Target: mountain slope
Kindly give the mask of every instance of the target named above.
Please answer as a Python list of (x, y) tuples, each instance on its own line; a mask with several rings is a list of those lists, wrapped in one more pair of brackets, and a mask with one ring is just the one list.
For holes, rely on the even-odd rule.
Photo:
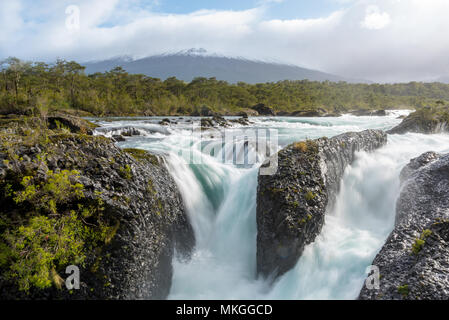
[(350, 79), (318, 71), (307, 69), (292, 65), (273, 63), (251, 60), (240, 58), (233, 58), (215, 55), (208, 55), (204, 49), (198, 50), (190, 50), (177, 53), (152, 56), (136, 60), (129, 59), (128, 57), (122, 58), (118, 58), (102, 61), (85, 63), (87, 73), (103, 72), (108, 71), (117, 66), (121, 66), (128, 72), (134, 74), (143, 74), (153, 77), (163, 79), (174, 76), (189, 83), (194, 77), (213, 77), (233, 83), (241, 81), (252, 84), (257, 83), (274, 82), (284, 80), (302, 80), (307, 79), (313, 81), (323, 81), (327, 80), (335, 82), (341, 81), (352, 82), (368, 82), (363, 80)]

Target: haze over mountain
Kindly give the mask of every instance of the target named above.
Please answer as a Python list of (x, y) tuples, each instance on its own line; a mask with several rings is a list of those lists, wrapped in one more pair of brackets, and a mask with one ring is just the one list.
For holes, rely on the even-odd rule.
[(449, 76), (442, 76), (438, 78), (434, 81), (436, 82), (439, 82), (447, 84), (449, 84)]
[(283, 80), (300, 80), (323, 81), (327, 80), (335, 82), (344, 81), (353, 83), (360, 82), (365, 83), (369, 81), (348, 78), (319, 71), (308, 69), (293, 65), (256, 60), (252, 60), (240, 57), (230, 57), (209, 53), (203, 48), (184, 50), (179, 52), (162, 54), (138, 59), (134, 59), (127, 56), (114, 58), (102, 61), (98, 61), (83, 63), (86, 67), (86, 73), (91, 74), (97, 72), (103, 72), (108, 71), (118, 66), (122, 67), (128, 72), (134, 74), (141, 74), (165, 80), (167, 78), (175, 76), (177, 78), (187, 82), (191, 81), (196, 77), (212, 77), (232, 83), (236, 83), (240, 81), (253, 84), (258, 83), (275, 82)]

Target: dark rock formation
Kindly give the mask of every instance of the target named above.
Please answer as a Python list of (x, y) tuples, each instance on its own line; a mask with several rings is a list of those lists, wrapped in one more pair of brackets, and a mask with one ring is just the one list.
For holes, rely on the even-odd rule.
[(366, 110), (360, 109), (362, 110), (358, 110), (350, 111), (349, 113), (356, 116), (386, 116), (387, 114), (385, 110)]
[(253, 122), (249, 121), (248, 117), (242, 117), (238, 119), (232, 119), (228, 121), (231, 123), (239, 124), (243, 126), (247, 126), (251, 124)]
[(346, 167), (353, 162), (356, 151), (362, 150), (371, 151), (384, 145), (388, 139), (384, 132), (376, 130), (368, 130), (358, 133), (347, 133), (329, 139), (323, 138), (317, 140), (300, 142), (290, 145), (278, 153), (278, 166), (275, 175), (259, 175), (257, 195), (257, 225), (258, 229), (257, 246), (257, 268), (259, 275), (276, 277), (283, 274), (294, 266), (303, 252), (305, 246), (313, 241), (320, 232), (323, 225), (326, 210), (334, 201), (339, 188), (340, 181)]
[(336, 111), (332, 112), (328, 112), (327, 110), (320, 108), (316, 109), (310, 110), (300, 110), (291, 112), (281, 111), (277, 113), (277, 116), (302, 117), (340, 117), (341, 115), (340, 113)]
[(52, 115), (48, 116), (47, 120), (49, 129), (53, 129), (60, 128), (64, 127), (71, 131), (71, 132), (78, 133), (92, 134), (92, 130), (93, 130), (98, 126), (80, 118), (64, 114), (57, 113)]
[(234, 115), (247, 118), (250, 116), (259, 116), (259, 114), (256, 110), (250, 109), (245, 109), (235, 114)]
[(130, 127), (128, 128), (124, 128), (122, 133), (120, 134), (123, 136), (128, 137), (135, 136), (139, 136), (140, 134), (139, 130), (135, 129), (137, 128)]
[(411, 114), (404, 119), (399, 125), (388, 131), (389, 134), (403, 134), (408, 132), (429, 134), (445, 132), (449, 131), (449, 109), (446, 107), (437, 108), (433, 108), (427, 107), (428, 108), (423, 108)]
[(295, 117), (321, 117), (327, 114), (327, 111), (323, 109), (319, 108), (320, 109), (307, 110), (303, 110), (295, 111), (290, 114), (290, 116)]
[(387, 300), (396, 299), (430, 299), (449, 300), (449, 155), (442, 156), (432, 152), (428, 152), (413, 160), (401, 172), (402, 188), (400, 196), (397, 202), (395, 227), (381, 250), (372, 263), (380, 268), (380, 290), (362, 288), (359, 299), (383, 299)]
[(226, 128), (231, 126), (231, 124), (239, 124), (245, 126), (249, 125), (251, 123), (248, 118), (243, 117), (238, 119), (232, 119), (228, 121), (223, 117), (219, 116), (215, 116), (211, 118), (201, 118), (200, 124), (202, 129), (205, 130), (212, 128), (216, 128), (221, 127)]
[(127, 140), (121, 135), (113, 135), (112, 138), (115, 142), (123, 142)]
[(189, 115), (193, 116), (210, 117), (217, 116), (221, 116), (220, 114), (212, 110), (210, 107), (206, 106), (202, 106), (199, 110), (197, 109), (196, 109)]
[(217, 127), (228, 127), (229, 125), (228, 121), (224, 118), (220, 116), (215, 116), (211, 118), (201, 118), (200, 122), (201, 128), (205, 129)]
[(164, 125), (164, 126), (166, 125), (170, 125), (171, 123), (170, 119), (166, 118), (165, 118), (160, 121), (159, 122), (160, 125)]
[(275, 116), (276, 114), (272, 109), (264, 104), (258, 104), (250, 108), (258, 112), (259, 115), (264, 116)]
[[(111, 140), (100, 136), (90, 136), (68, 133), (57, 133), (53, 132), (44, 144), (22, 145), (16, 150), (17, 158), (2, 163), (0, 175), (0, 190), (8, 185), (10, 177), (26, 175), (33, 171), (33, 180), (44, 179), (47, 171), (60, 172), (64, 170), (76, 170), (80, 173), (76, 181), (84, 187), (84, 197), (72, 206), (71, 202), (65, 203), (61, 210), (66, 207), (76, 207), (79, 202), (84, 205), (101, 200), (103, 208), (102, 218), (116, 226), (114, 234), (110, 240), (101, 246), (88, 249), (84, 266), (80, 265), (81, 288), (70, 293), (64, 288), (32, 289), (27, 293), (18, 290), (14, 282), (0, 274), (0, 299), (165, 299), (171, 286), (172, 268), (172, 260), (175, 250), (182, 257), (187, 259), (194, 245), (194, 235), (186, 214), (180, 194), (174, 181), (165, 167), (163, 156), (150, 154), (142, 150), (130, 149), (124, 151), (115, 146)], [(18, 207), (2, 192), (0, 196), (0, 203), (3, 212), (19, 214)], [(44, 162), (36, 160), (44, 150), (47, 155)], [(8, 158), (6, 153), (0, 152), (0, 158)], [(64, 277), (64, 271), (56, 270)]]

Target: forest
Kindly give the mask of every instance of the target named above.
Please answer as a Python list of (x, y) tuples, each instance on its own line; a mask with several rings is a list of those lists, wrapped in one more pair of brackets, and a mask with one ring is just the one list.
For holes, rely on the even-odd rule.
[(322, 109), (339, 112), (363, 109), (379, 109), (418, 108), (426, 106), (448, 105), (449, 99), (449, 85), (440, 83), (427, 83), (415, 82), (395, 84), (351, 84), (344, 82), (282, 81), (274, 83), (248, 84), (242, 82), (232, 84), (212, 78), (199, 77), (188, 83), (184, 82), (173, 77), (163, 80), (140, 74), (128, 74), (121, 66), (104, 73), (85, 74), (83, 66), (75, 61), (58, 60), (53, 63), (23, 61), (17, 58), (11, 57), (0, 62), (0, 114), (23, 114), (44, 115), (54, 111), (64, 111), (86, 116), (190, 115), (195, 114), (205, 106), (218, 113), (225, 115), (232, 115), (261, 102), (277, 111), (293, 111)]

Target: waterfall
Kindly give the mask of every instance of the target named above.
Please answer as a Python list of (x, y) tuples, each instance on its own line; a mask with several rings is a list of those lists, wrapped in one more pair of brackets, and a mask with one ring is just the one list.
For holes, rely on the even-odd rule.
[[(190, 262), (173, 261), (174, 273), (169, 299), (355, 299), (364, 284), (366, 270), (393, 228), (396, 200), (399, 194), (399, 173), (409, 160), (427, 151), (449, 152), (449, 135), (422, 135), (418, 134), (390, 135), (386, 146), (372, 153), (359, 152), (353, 164), (346, 169), (335, 205), (327, 214), (323, 230), (314, 243), (308, 245), (295, 267), (271, 284), (256, 276), (256, 199), (258, 168), (264, 157), (258, 157), (258, 163), (251, 167), (243, 168), (224, 161), (233, 155), (222, 153), (226, 150), (242, 150), (242, 141), (233, 142), (235, 148), (224, 148), (215, 155), (203, 155), (202, 164), (191, 164), (179, 151), (188, 149), (195, 153), (201, 153), (202, 142), (196, 140), (182, 125), (169, 129), (169, 134), (161, 135), (161, 130), (154, 130), (154, 125), (139, 121), (138, 126), (143, 131), (148, 125), (154, 133), (132, 138), (118, 144), (123, 147), (136, 147), (158, 152), (168, 152), (167, 165), (179, 188), (195, 233), (197, 245)], [(271, 128), (279, 131), (279, 148), (306, 138), (330, 137), (347, 131), (359, 131), (369, 128), (388, 129), (399, 123), (396, 112), (386, 117), (353, 117), (300, 119), (296, 118), (256, 118), (252, 128)], [(137, 126), (131, 121), (118, 121), (111, 123), (101, 123), (105, 133), (109, 125), (117, 133), (117, 127)], [(254, 149), (249, 147), (247, 152), (254, 153)], [(210, 137), (211, 143), (220, 144)]]

